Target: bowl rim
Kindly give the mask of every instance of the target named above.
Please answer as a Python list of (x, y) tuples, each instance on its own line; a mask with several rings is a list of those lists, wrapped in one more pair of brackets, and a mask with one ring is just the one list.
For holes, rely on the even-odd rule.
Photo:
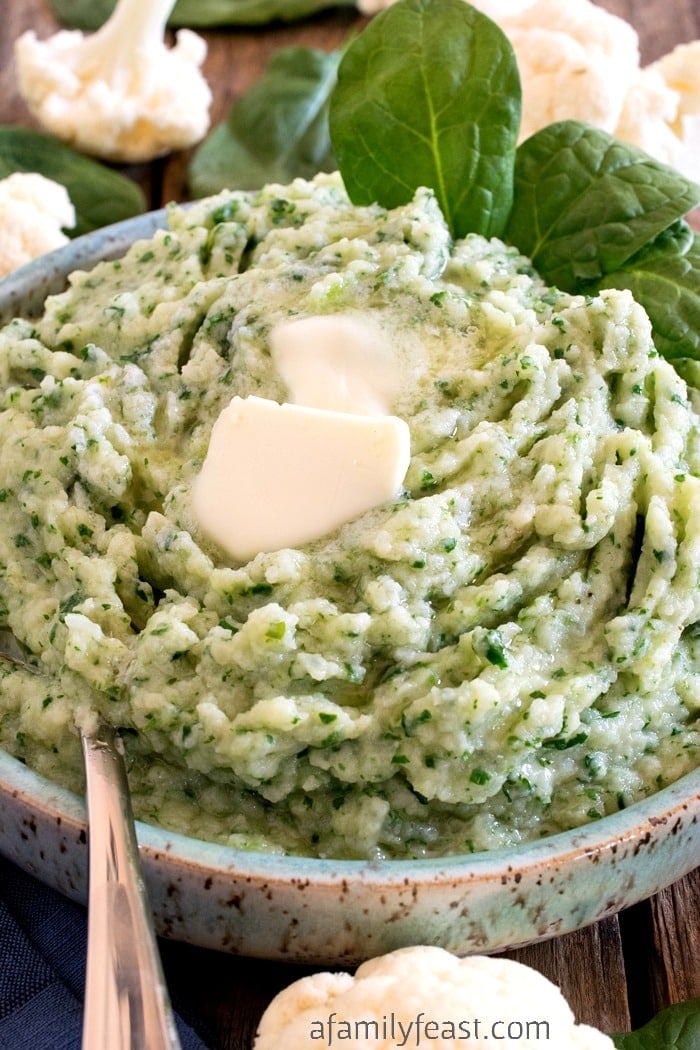
[[(564, 862), (611, 850), (633, 842), (687, 810), (693, 811), (700, 847), (700, 766), (665, 787), (619, 811), (574, 828), (510, 846), (472, 853), (401, 859), (332, 859), (245, 849), (199, 839), (136, 820), (138, 843), (146, 856), (167, 858), (197, 870), (284, 882), (313, 877), (314, 881), (332, 885), (359, 880), (365, 883), (397, 884), (405, 881), (489, 879), (506, 871), (536, 869), (552, 861)], [(0, 280), (0, 326), (13, 318), (15, 306), (32, 299), (42, 304), (47, 296), (64, 289), (70, 272), (120, 255), (138, 240), (165, 227), (170, 205), (86, 233), (29, 263)], [(5, 791), (49, 812), (51, 816), (67, 818), (82, 829), (86, 827), (85, 805), (78, 795), (57, 785), (0, 747), (0, 795)], [(197, 202), (175, 205), (186, 208)]]
[[(632, 845), (655, 829), (679, 818), (684, 810), (697, 824), (697, 840), (700, 847), (700, 766), (653, 794), (621, 810), (581, 826), (511, 846), (471, 853), (417, 858), (377, 859), (334, 859), (251, 850), (205, 840), (136, 820), (137, 836), (142, 852), (154, 858), (166, 858), (205, 873), (233, 873), (242, 878), (263, 878), (268, 881), (295, 882), (312, 876), (315, 883), (333, 885), (357, 881), (387, 885), (402, 883), (409, 877), (412, 882), (491, 879), (505, 871), (526, 872), (554, 861), (562, 863)], [(87, 825), (84, 800), (72, 791), (57, 785), (0, 747), (0, 796), (4, 791), (46, 811), (48, 815), (67, 819), (82, 831)]]

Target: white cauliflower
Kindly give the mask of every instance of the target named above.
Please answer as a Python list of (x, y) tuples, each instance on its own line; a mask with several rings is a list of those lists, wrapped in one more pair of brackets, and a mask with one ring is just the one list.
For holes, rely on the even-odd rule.
[(691, 43), (679, 45), (655, 64), (668, 85), (679, 93), (680, 100), (677, 118), (678, 122), (677, 130), (681, 133), (683, 120), (689, 116), (697, 117), (700, 112), (700, 40)]
[(637, 145), (659, 160), (674, 167), (690, 179), (700, 181), (700, 41), (679, 46), (658, 61), (640, 71), (630, 85), (615, 134), (618, 138)]
[(113, 161), (142, 162), (176, 149), (185, 148), (200, 140), (208, 130), (211, 93), (200, 69), (206, 55), (205, 40), (187, 29), (180, 30), (172, 49), (164, 44), (165, 25), (175, 0), (120, 0), (109, 20), (97, 32), (87, 37), (81, 32), (64, 30), (41, 42), (32, 30), (25, 33), (14, 43), (20, 90), (32, 112), (47, 130), (85, 152)]
[(523, 94), (523, 116), (520, 136), (523, 140), (547, 124), (564, 119), (576, 119), (585, 121), (612, 133), (618, 123), (629, 84), (639, 68), (638, 35), (627, 22), (586, 0), (537, 0), (514, 12), (508, 0), (488, 0), (483, 6), (489, 8), (513, 45), (520, 71)]
[(588, 0), (532, 0), (514, 11), (513, 0), (476, 0), (476, 4), (499, 23), (515, 48), (523, 87), (523, 117), (520, 136), (522, 140), (547, 124), (562, 119), (578, 119), (594, 125), (638, 147), (694, 179), (700, 179), (700, 42), (682, 45), (653, 65), (641, 69), (638, 36), (631, 25)]
[(37, 173), (18, 172), (0, 180), (0, 278), (36, 258), (66, 243), (68, 239), (62, 231), (73, 227), (76, 220), (75, 211), (65, 187)]
[(621, 140), (638, 146), (660, 161), (678, 168), (684, 151), (683, 143), (674, 130), (679, 104), (679, 95), (667, 83), (658, 68), (651, 66), (639, 70), (629, 86), (615, 134)]
[(302, 978), (277, 995), (261, 1019), (253, 1050), (311, 1050), (319, 1046), (342, 1045), (351, 1050), (380, 1050), (428, 1045), (438, 1050), (468, 1045), (476, 1050), (487, 1050), (494, 1045), (515, 1050), (541, 1050), (544, 1041), (558, 1050), (613, 1050), (612, 1040), (594, 1028), (576, 1024), (571, 1010), (557, 987), (533, 969), (513, 961), (482, 956), (460, 959), (442, 948), (422, 946), (398, 950), (360, 965), (354, 977), (347, 973), (322, 972)]
[(678, 151), (674, 161), (676, 167), (689, 178), (700, 181), (700, 40), (678, 46), (648, 69), (658, 72), (666, 83), (668, 89), (676, 93), (677, 105), (672, 119), (668, 122), (679, 143)]

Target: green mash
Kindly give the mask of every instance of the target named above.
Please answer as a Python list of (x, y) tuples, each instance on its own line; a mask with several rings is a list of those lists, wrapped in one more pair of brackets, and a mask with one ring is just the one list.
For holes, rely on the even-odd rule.
[[(82, 764), (76, 724), (96, 707), (124, 729), (137, 814), (164, 827), (248, 848), (342, 857), (421, 856), (489, 849), (581, 825), (657, 791), (697, 765), (700, 697), (700, 418), (680, 377), (654, 350), (647, 316), (626, 291), (576, 298), (547, 287), (515, 250), (475, 235), (453, 244), (431, 192), (394, 211), (350, 206), (336, 175), (253, 193), (227, 193), (170, 214), (170, 230), (133, 246), (125, 258), (73, 276), (68, 292), (49, 299), (40, 320), (15, 320), (0, 332), (0, 617), (37, 663), (39, 675), (4, 661), (0, 666), (1, 745), (57, 782), (81, 790)], [(407, 372), (393, 411), (410, 425), (412, 457), (403, 495), (307, 547), (262, 554), (244, 566), (233, 565), (199, 532), (189, 499), (216, 417), (235, 394), (286, 400), (269, 352), (269, 331), (281, 319), (371, 310)]]

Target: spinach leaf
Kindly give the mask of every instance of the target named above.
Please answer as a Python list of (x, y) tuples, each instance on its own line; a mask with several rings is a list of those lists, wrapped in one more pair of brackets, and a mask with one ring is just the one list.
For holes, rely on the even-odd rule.
[(432, 187), (454, 237), (471, 232), (496, 235), (502, 232), (511, 208), (514, 157), (521, 112), (521, 91), (516, 59), (507, 37), (490, 19), (462, 0), (402, 0), (377, 15), (347, 48), (338, 70), (338, 83), (330, 102), (330, 138), (348, 194), (355, 205), (377, 202), (389, 208), (409, 202), (418, 186)]
[(194, 154), (189, 169), (189, 187), (193, 196), (207, 196), (224, 188), (256, 189), (269, 182), (289, 182), (297, 176), (310, 177), (320, 170), (329, 170), (335, 166), (330, 150), (327, 113), (330, 94), (336, 81), (339, 52), (330, 53), (301, 47), (279, 49), (273, 56), (263, 76), (233, 107), (226, 121), (216, 128)]
[(50, 0), (51, 7), (55, 16), (61, 24), (69, 28), (75, 28), (85, 30), (96, 30), (108, 18), (116, 5), (116, 0)]
[(625, 265), (641, 248), (700, 202), (700, 188), (666, 165), (657, 162), (636, 147), (618, 141), (605, 132), (578, 121), (562, 121), (543, 128), (521, 144), (516, 153), (514, 205), (503, 237), (531, 258), (542, 277), (563, 290), (574, 293), (580, 291), (582, 282), (595, 281)]
[(607, 275), (597, 284), (597, 288), (627, 288), (644, 307), (652, 323), (654, 342), (657, 349), (665, 357), (673, 360), (682, 371), (681, 358), (700, 358), (700, 235), (694, 233), (685, 222), (679, 221), (652, 241), (629, 259), (621, 268)]
[(618, 1050), (696, 1050), (700, 1045), (700, 997), (689, 1001), (676, 1004), (662, 1011), (643, 1027), (632, 1033), (614, 1034), (612, 1038)]
[[(178, 0), (168, 23), (173, 27), (190, 26), (199, 28), (230, 25), (259, 25), (274, 21), (294, 21), (330, 7), (354, 6), (354, 0)], [(86, 30), (96, 30), (108, 18), (115, 6), (116, 0), (51, 0), (51, 6), (57, 18), (64, 26)]]
[(65, 233), (73, 237), (138, 214), (145, 210), (146, 204), (142, 191), (134, 182), (123, 175), (78, 153), (49, 135), (16, 126), (0, 126), (0, 179), (14, 172), (37, 172), (65, 186), (75, 207), (76, 215), (76, 226)]
[(189, 26), (202, 27), (218, 25), (259, 25), (278, 20), (288, 22), (304, 18), (324, 9), (344, 6), (355, 7), (354, 0), (177, 0), (170, 22), (172, 26)]

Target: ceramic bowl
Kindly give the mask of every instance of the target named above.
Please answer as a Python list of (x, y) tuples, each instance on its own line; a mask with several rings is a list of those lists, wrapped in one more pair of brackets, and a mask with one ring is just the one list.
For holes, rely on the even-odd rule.
[[(361, 960), (410, 944), (435, 944), (461, 954), (497, 951), (573, 931), (649, 896), (692, 870), (700, 861), (700, 768), (648, 799), (587, 826), (523, 846), (473, 855), (427, 860), (370, 862), (325, 860), (258, 854), (210, 844), (139, 823), (137, 827), (145, 876), (159, 933), (198, 945), (256, 957), (326, 965), (353, 965)], [(55, 786), (0, 750), (0, 851), (27, 871), (76, 900), (85, 902), (87, 893), (87, 838), (83, 800)], [(0, 319), (39, 310), (46, 295), (61, 290), (68, 272), (120, 254), (136, 239), (149, 236), (164, 220), (164, 212), (155, 212), (88, 235), (26, 267), (0, 284)]]

